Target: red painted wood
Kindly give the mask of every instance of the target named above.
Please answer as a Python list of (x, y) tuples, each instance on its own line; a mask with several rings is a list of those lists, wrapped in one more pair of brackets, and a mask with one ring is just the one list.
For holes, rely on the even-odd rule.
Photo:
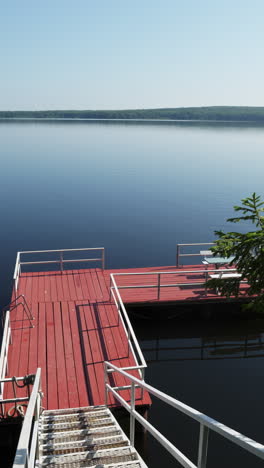
[(85, 279), (86, 279), (87, 286), (89, 293), (89, 298), (91, 302), (97, 301), (96, 300), (96, 294), (94, 288), (94, 286), (92, 280), (90, 271), (87, 271), (85, 275)]
[(62, 315), (61, 306), (60, 302), (54, 302), (54, 325), (55, 337), (56, 355), (57, 371), (58, 393), (58, 408), (65, 408), (69, 407), (68, 385), (66, 375), (66, 370), (65, 353), (63, 336), (62, 321)]
[(87, 392), (87, 387), (85, 377), (85, 373), (83, 363), (83, 356), (81, 344), (79, 325), (80, 321), (78, 315), (78, 306), (73, 302), (69, 302), (68, 305), (69, 309), (69, 313), (71, 328), (71, 332), (73, 347), (76, 374), (77, 384), (77, 389), (79, 397), (80, 406), (85, 406), (89, 405), (89, 402)]
[(88, 329), (89, 324), (87, 324), (86, 319), (86, 315), (89, 316), (89, 305), (84, 305), (79, 307), (81, 326), (80, 332), (83, 345), (84, 359), (84, 365), (87, 378), (87, 382), (89, 382), (88, 395), (89, 401), (91, 405), (96, 405), (100, 404), (100, 398), (95, 368), (93, 361)]
[(73, 298), (71, 298), (69, 289), (68, 276), (69, 276), (68, 272), (63, 272), (61, 275), (62, 286), (63, 292), (63, 296), (62, 300), (65, 301), (71, 300)]
[(50, 293), (51, 301), (54, 302), (58, 301), (57, 287), (56, 282), (56, 276), (54, 275), (50, 275)]
[[(29, 322), (21, 306), (11, 312), (13, 343), (10, 347), (9, 360), (9, 375), (22, 375), (35, 372), (37, 366), (42, 367), (42, 385), (45, 396), (43, 406), (49, 408), (73, 407), (104, 403), (104, 361), (108, 360), (122, 367), (129, 367), (135, 365), (134, 358), (128, 346), (127, 336), (117, 315), (117, 311), (113, 301), (109, 301), (110, 270), (102, 272), (99, 268), (88, 270), (69, 270), (62, 272), (44, 272), (23, 274), (20, 279), (19, 293), (24, 294), (35, 317), (33, 329), (29, 327)], [(134, 289), (119, 289), (124, 303), (152, 303), (167, 301), (180, 301), (189, 302), (216, 299), (220, 301), (225, 300), (209, 290), (206, 296), (203, 289), (196, 286), (192, 288), (176, 287), (162, 289), (158, 300), (156, 288)], [(203, 274), (182, 273), (185, 269), (200, 272), (204, 267), (189, 266), (178, 270), (180, 275), (165, 275), (161, 277), (161, 284), (181, 281), (186, 282), (196, 282), (198, 277), (202, 283), (205, 279)], [(126, 276), (116, 277), (117, 284), (122, 285), (157, 284), (157, 276)], [(155, 267), (142, 269), (116, 270), (112, 272), (149, 272), (176, 271), (175, 267)], [(114, 385), (119, 386), (127, 384), (126, 379), (116, 373), (109, 376)], [(148, 393), (141, 400), (141, 392), (137, 390), (137, 403), (150, 404)], [(130, 399), (129, 390), (123, 390), (122, 394), (126, 400)], [(11, 390), (6, 386), (6, 395), (10, 396)], [(132, 375), (140, 376), (138, 371), (131, 371)], [(116, 404), (112, 397), (111, 401)]]
[[(196, 265), (194, 266), (186, 266), (178, 269), (174, 267), (157, 267), (121, 270), (113, 270), (112, 273), (134, 273), (138, 272), (142, 273), (157, 272), (167, 272), (177, 271), (181, 274), (175, 275), (161, 275), (161, 284), (183, 282), (194, 283), (200, 281), (201, 283), (201, 287), (195, 286), (192, 288), (181, 287), (161, 288), (160, 299), (158, 299), (156, 288), (146, 288), (142, 289), (138, 288), (132, 289), (119, 289), (124, 303), (146, 303), (185, 301), (183, 302), (217, 299), (217, 301), (225, 301), (225, 298), (216, 295), (215, 291), (207, 291), (207, 295), (202, 285), (205, 280), (204, 272), (203, 274), (204, 267), (200, 265)], [(149, 275), (139, 275), (131, 276), (127, 275), (123, 276), (116, 276), (115, 279), (118, 286), (137, 285), (157, 285), (157, 275)], [(110, 279), (109, 281), (110, 272), (105, 270), (104, 275), (106, 283), (109, 286)], [(197, 272), (197, 274), (189, 273), (181, 273), (187, 270)], [(241, 284), (241, 290), (246, 290), (247, 286)]]
[(97, 305), (94, 303), (89, 306), (85, 306), (85, 317), (88, 337), (90, 346), (91, 358), (91, 362), (93, 363), (96, 376), (97, 386), (97, 390), (99, 397), (100, 401), (102, 401), (104, 397), (104, 380), (102, 368), (104, 360), (104, 354), (102, 349), (102, 345), (101, 338), (98, 332), (98, 327), (96, 321), (96, 317), (97, 313), (95, 309)]
[[(36, 373), (36, 370), (38, 366), (38, 329), (39, 325), (38, 324), (39, 320), (38, 315), (38, 303), (32, 301), (32, 308), (31, 306), (32, 313), (34, 317), (33, 324), (34, 324), (34, 328), (30, 328), (30, 340), (29, 349), (28, 370), (28, 374), (32, 374)], [(33, 297), (32, 300), (33, 301)]]
[(70, 299), (71, 300), (75, 301), (79, 299), (78, 298), (77, 294), (74, 280), (72, 271), (70, 270), (68, 270), (68, 283), (69, 287)]
[[(21, 354), (21, 345), (22, 327), (23, 309), (21, 305), (11, 311), (10, 316), (12, 339), (12, 343), (9, 347), (8, 360), (8, 367), (7, 376), (9, 377), (18, 376), (19, 364), (19, 357)], [(14, 396), (13, 387), (11, 383), (7, 383), (4, 388), (4, 398), (13, 398)], [(20, 283), (20, 288), (18, 291), (18, 295), (22, 294), (26, 287), (26, 278), (22, 277)], [(12, 404), (6, 406), (5, 410), (7, 411), (11, 408)]]
[(73, 274), (72, 274), (75, 287), (76, 292), (77, 300), (80, 300), (78, 301), (85, 299), (85, 296), (83, 296), (82, 286), (80, 276), (81, 275), (77, 272), (73, 272)]
[[(53, 311), (53, 304), (50, 302), (46, 304), (46, 322), (47, 344), (47, 381), (47, 389), (48, 409), (54, 409), (58, 408), (58, 392), (57, 369), (56, 357), (55, 334), (55, 325)], [(60, 386), (64, 384), (64, 382), (60, 382)]]
[(69, 403), (70, 407), (79, 407), (79, 398), (77, 388), (78, 382), (76, 378), (74, 355), (73, 348), (74, 344), (72, 342), (70, 321), (68, 307), (68, 303), (63, 301), (61, 305), (62, 309), (62, 320), (63, 332), (64, 346), (66, 369), (66, 374), (68, 389)]
[(39, 302), (44, 302), (45, 300), (45, 285), (44, 281), (45, 281), (44, 277), (45, 273), (41, 273), (39, 274), (38, 283), (38, 298)]
[(44, 397), (42, 401), (42, 406), (46, 409), (48, 408), (47, 403), (48, 403), (47, 394), (47, 375), (46, 344), (46, 326), (45, 307), (45, 303), (41, 302), (43, 303), (39, 303), (39, 320), (38, 325), (39, 323), (38, 330), (38, 367), (41, 367), (41, 372), (42, 390), (44, 394)]
[[(107, 352), (104, 360), (111, 362), (116, 363), (117, 367), (124, 367), (132, 365), (131, 360), (129, 360), (127, 350), (124, 350), (123, 343), (120, 339), (120, 330), (115, 326), (118, 322), (117, 317), (113, 317), (112, 312), (112, 308), (111, 304), (101, 304), (97, 306), (100, 317), (100, 322), (105, 345)], [(114, 383), (114, 386), (122, 386), (127, 385), (126, 379), (120, 374), (113, 373), (110, 376), (111, 383)], [(130, 397), (128, 390), (124, 390), (120, 395), (128, 401)]]
[(63, 301), (64, 299), (64, 294), (63, 290), (62, 277), (61, 273), (56, 273), (58, 274), (54, 275), (55, 280), (56, 284), (57, 294), (57, 300), (59, 301)]
[(26, 277), (25, 293), (24, 294), (27, 299), (28, 305), (31, 306), (31, 302), (32, 288), (32, 282), (33, 278), (31, 274), (28, 274)]
[[(70, 270), (62, 272), (32, 273), (23, 274), (20, 279), (19, 292), (24, 294), (35, 315), (34, 328), (29, 328), (29, 323), (21, 307), (12, 312), (13, 343), (10, 347), (9, 359), (10, 375), (24, 375), (35, 371), (37, 365), (42, 367), (42, 384), (45, 395), (43, 403), (45, 407), (84, 406), (88, 404), (102, 404), (104, 400), (104, 375), (103, 362), (107, 359), (121, 367), (134, 366), (134, 359), (128, 347), (126, 333), (118, 321), (116, 307), (109, 300), (109, 271), (102, 272), (99, 268), (90, 270)], [(162, 289), (159, 301), (184, 301), (222, 299), (209, 290), (207, 297), (202, 289), (195, 286), (191, 289), (176, 287)], [(120, 290), (124, 303), (157, 302), (157, 289), (137, 289)], [(115, 277), (118, 285), (157, 284), (157, 276), (129, 276)], [(197, 281), (197, 275), (181, 273), (186, 269), (199, 272), (200, 266), (192, 266), (179, 269), (180, 275), (165, 275), (161, 277), (162, 284), (180, 281)], [(175, 267), (155, 267), (143, 269), (117, 270), (112, 272), (146, 272), (175, 271)], [(115, 385), (125, 385), (126, 381), (121, 375), (114, 374), (110, 377)], [(141, 393), (137, 391), (138, 403), (151, 403), (147, 394), (141, 401)], [(127, 390), (121, 393), (128, 401), (130, 396)], [(138, 376), (138, 371), (131, 371), (132, 374)], [(11, 394), (7, 386), (6, 394)], [(202, 273), (199, 280), (204, 281)], [(64, 385), (58, 385), (63, 380)]]
[(109, 295), (109, 287), (107, 287), (104, 276), (102, 270), (98, 269), (96, 269), (96, 271), (98, 282), (99, 282), (103, 297), (103, 300), (108, 301), (110, 296)]
[(51, 296), (50, 279), (50, 275), (45, 275), (44, 280), (44, 290), (45, 302), (51, 303)]
[(96, 270), (91, 270), (91, 277), (94, 288), (94, 289), (96, 296), (96, 301), (99, 302), (102, 300), (103, 300), (103, 295), (100, 286), (97, 276), (97, 274)]
[(80, 284), (82, 289), (82, 293), (84, 302), (87, 301), (90, 296), (89, 291), (87, 284), (85, 275), (85, 271), (80, 271), (79, 277), (80, 279)]

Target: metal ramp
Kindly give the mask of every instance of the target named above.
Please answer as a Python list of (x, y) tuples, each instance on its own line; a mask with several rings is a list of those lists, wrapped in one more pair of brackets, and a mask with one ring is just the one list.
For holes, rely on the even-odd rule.
[(44, 411), (40, 417), (39, 422), (39, 449), (36, 457), (35, 468), (47, 467), (52, 468), (58, 466), (62, 468), (73, 468), (97, 466), (111, 468), (117, 468), (121, 467), (132, 468), (147, 468), (145, 464), (135, 449), (131, 444), (111, 412), (106, 406), (89, 407), (72, 409)]

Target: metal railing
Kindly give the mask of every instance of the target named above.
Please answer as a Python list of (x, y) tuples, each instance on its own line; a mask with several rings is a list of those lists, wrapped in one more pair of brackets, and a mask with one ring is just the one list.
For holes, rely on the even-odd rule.
[(9, 344), (12, 340), (11, 335), (10, 314), (9, 310), (7, 310), (4, 315), (3, 334), (1, 347), (0, 362), (0, 400), (4, 399), (3, 398), (4, 387), (4, 383), (3, 379), (5, 378), (8, 367), (8, 352)]
[[(8, 368), (8, 356), (9, 344), (12, 343), (11, 325), (10, 318), (10, 312), (20, 305), (22, 306), (30, 322), (30, 325), (33, 329), (34, 325), (32, 323), (33, 317), (26, 300), (24, 296), (21, 295), (2, 310), (2, 327), (3, 333), (1, 345), (0, 358), (0, 401), (4, 400), (3, 399), (4, 385), (5, 381), (4, 381)], [(21, 301), (17, 301), (21, 298)]]
[(181, 266), (180, 259), (180, 258), (185, 257), (193, 257), (200, 256), (198, 257), (204, 256), (204, 254), (195, 252), (196, 253), (181, 253), (182, 248), (185, 247), (189, 248), (192, 247), (192, 248), (197, 246), (198, 247), (207, 246), (211, 246), (215, 244), (213, 242), (209, 242), (207, 243), (199, 243), (177, 244), (176, 261), (176, 265), (177, 267)]
[[(110, 292), (114, 289), (118, 291), (126, 289), (157, 289), (157, 299), (160, 300), (161, 290), (162, 288), (185, 287), (196, 286), (205, 288), (205, 292), (207, 293), (206, 283), (209, 278), (211, 274), (215, 274), (224, 275), (225, 273), (232, 274), (237, 274), (237, 268), (223, 268), (219, 269), (215, 268), (215, 269), (184, 270), (172, 271), (152, 272), (148, 272), (140, 273), (142, 272), (128, 273), (115, 273), (110, 275), (111, 280), (110, 287)], [(116, 276), (120, 277), (124, 276), (133, 277), (144, 277), (156, 277), (157, 279), (155, 283), (149, 284), (143, 284), (142, 282), (138, 284), (124, 285), (117, 285), (115, 279)], [(198, 280), (187, 281), (186, 278), (176, 282), (174, 281), (170, 283), (162, 284), (162, 277), (167, 276), (173, 275), (176, 277), (191, 275), (194, 276), (195, 274)], [(241, 281), (242, 283), (246, 281)], [(122, 301), (121, 296), (120, 299)]]
[(20, 256), (20, 252), (17, 252), (17, 254), (15, 266), (13, 277), (13, 280), (14, 290), (16, 294), (18, 290), (19, 278), (21, 273)]
[(118, 313), (119, 318), (123, 325), (128, 341), (128, 345), (136, 362), (136, 366), (123, 368), (123, 370), (131, 370), (135, 369), (139, 371), (142, 379), (144, 379), (144, 371), (147, 365), (140, 347), (132, 326), (130, 320), (119, 292), (113, 274), (110, 274), (110, 297), (113, 297)]
[(38, 427), (41, 405), (42, 392), (41, 391), (41, 369), (38, 367), (35, 377), (34, 383), (30, 397), (28, 400), (28, 404), (22, 427), (18, 443), (15, 457), (13, 465), (13, 468), (33, 468), (35, 465), (35, 460), (38, 456), (39, 445), (38, 440)]
[(21, 305), (23, 307), (23, 311), (24, 311), (30, 323), (31, 328), (34, 328), (34, 326), (32, 322), (34, 319), (34, 318), (26, 300), (25, 296), (22, 294), (18, 296), (12, 301), (3, 309), (3, 313), (4, 313), (8, 310), (10, 312), (11, 312), (19, 306)]
[[(14, 289), (17, 294), (19, 283), (19, 279), (23, 266), (28, 265), (40, 265), (55, 264), (59, 265), (60, 271), (64, 271), (64, 264), (69, 263), (94, 262), (101, 262), (101, 267), (104, 271), (105, 267), (105, 251), (104, 247), (100, 247), (96, 248), (90, 248), (68, 249), (47, 250), (33, 251), (26, 251), (18, 252), (17, 255), (13, 278)], [(86, 252), (88, 251), (100, 251), (101, 255), (97, 258), (82, 258), (68, 259), (64, 257), (64, 253), (71, 252)], [(56, 254), (56, 252), (59, 256), (59, 258), (54, 260), (23, 261), (21, 261), (21, 257), (27, 255), (44, 254)]]
[[(193, 408), (151, 386), (122, 370), (109, 362), (105, 362), (105, 376), (106, 404), (108, 404), (108, 394), (112, 393), (114, 396), (130, 414), (130, 443), (134, 447), (135, 435), (135, 421), (137, 420), (184, 468), (206, 468), (209, 432), (212, 431), (217, 433), (221, 436), (261, 459), (264, 460), (264, 445), (261, 444), (251, 439), (223, 424), (213, 419)], [(200, 428), (198, 446), (198, 455), (197, 464), (195, 464), (188, 458), (160, 432), (137, 411), (135, 405), (135, 388), (140, 388), (146, 391), (187, 416), (196, 421), (200, 424)], [(131, 393), (130, 404), (109, 384), (108, 374), (111, 372), (116, 372), (122, 375), (130, 381), (130, 389)]]

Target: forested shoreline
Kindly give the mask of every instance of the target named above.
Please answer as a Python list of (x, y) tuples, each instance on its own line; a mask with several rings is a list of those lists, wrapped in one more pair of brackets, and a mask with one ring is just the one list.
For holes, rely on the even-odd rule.
[(121, 110), (54, 110), (32, 111), (0, 111), (0, 118), (5, 119), (93, 119), (132, 119), (189, 120), (229, 121), (247, 121), (264, 122), (264, 107), (244, 107), (238, 106), (234, 107), (228, 106), (213, 106), (209, 107), (198, 107), (172, 108)]

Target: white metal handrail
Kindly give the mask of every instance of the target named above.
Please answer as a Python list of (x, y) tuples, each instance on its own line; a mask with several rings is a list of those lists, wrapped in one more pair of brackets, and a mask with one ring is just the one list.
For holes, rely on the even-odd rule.
[(132, 326), (128, 315), (121, 297), (116, 284), (113, 274), (110, 274), (110, 296), (113, 297), (118, 313), (120, 319), (123, 325), (126, 335), (127, 335), (129, 347), (134, 357), (136, 363), (136, 367), (126, 368), (126, 370), (138, 369), (143, 380), (144, 377), (144, 370), (147, 366), (147, 365), (140, 347)]
[[(109, 362), (105, 362), (105, 377), (106, 399), (106, 404), (108, 404), (108, 392), (112, 393), (114, 396), (130, 414), (130, 441), (132, 446), (134, 446), (135, 434), (135, 420), (142, 424), (145, 429), (150, 432), (167, 451), (185, 468), (206, 468), (209, 431), (215, 432), (263, 460), (264, 460), (264, 445), (257, 442), (221, 423), (176, 399), (136, 378)], [(192, 419), (198, 422), (200, 426), (197, 466), (188, 458), (160, 432), (141, 415), (135, 410), (135, 388), (138, 387), (146, 391)], [(130, 381), (131, 395), (130, 404), (122, 398), (120, 394), (109, 384), (108, 373), (113, 371), (122, 375)]]
[[(14, 287), (16, 294), (18, 290), (19, 279), (21, 272), (21, 268), (25, 265), (29, 265), (60, 264), (60, 271), (64, 271), (64, 264), (69, 263), (92, 262), (101, 262), (101, 267), (103, 271), (105, 268), (105, 251), (104, 247), (97, 247), (95, 248), (89, 248), (67, 249), (46, 250), (32, 251), (22, 251), (17, 253), (17, 255), (13, 278)], [(83, 252), (90, 251), (100, 251), (102, 255), (97, 258), (88, 258), (66, 259), (64, 257), (64, 253), (69, 252)], [(33, 254), (53, 254), (58, 253), (60, 259), (52, 260), (26, 261), (21, 261), (21, 256)]]
[(15, 293), (17, 293), (18, 289), (19, 279), (21, 273), (20, 258), (20, 252), (17, 252), (16, 262), (13, 276), (13, 280)]
[(205, 246), (211, 246), (215, 244), (212, 242), (208, 242), (206, 243), (199, 243), (177, 244), (176, 261), (176, 266), (179, 267), (180, 265), (180, 258), (183, 257), (191, 257), (200, 256), (198, 257), (205, 256), (199, 252), (200, 253), (181, 253), (182, 246), (183, 247), (189, 247), (200, 246), (198, 247)]
[(9, 344), (11, 341), (11, 332), (10, 317), (10, 313), (8, 309), (5, 313), (5, 316), (3, 330), (3, 334), (1, 347), (0, 362), (0, 400), (3, 400), (4, 383), (2, 380), (4, 379), (7, 371), (8, 365), (8, 352)]
[(35, 465), (35, 460), (38, 456), (38, 425), (40, 413), (41, 401), (42, 394), (41, 391), (41, 369), (38, 367), (35, 377), (35, 379), (22, 427), (17, 447), (13, 468), (33, 468)]
[[(112, 285), (115, 277), (120, 276), (127, 276), (131, 277), (136, 276), (156, 276), (158, 281), (154, 284), (143, 284), (119, 285), (117, 286), (115, 281), (116, 288), (119, 290), (124, 289), (157, 289), (157, 299), (160, 299), (160, 292), (162, 288), (176, 287), (185, 286), (196, 286), (205, 287), (205, 291), (207, 292), (206, 283), (209, 278), (211, 274), (238, 273), (236, 268), (223, 268), (219, 269), (210, 269), (188, 270), (150, 272), (121, 273), (115, 273), (110, 275), (111, 279), (110, 290), (114, 289)], [(172, 275), (181, 276), (187, 274), (197, 275), (197, 281), (193, 281), (189, 282), (186, 280), (177, 282), (162, 284), (161, 280), (162, 276), (166, 275)], [(241, 283), (246, 282), (242, 280)]]

